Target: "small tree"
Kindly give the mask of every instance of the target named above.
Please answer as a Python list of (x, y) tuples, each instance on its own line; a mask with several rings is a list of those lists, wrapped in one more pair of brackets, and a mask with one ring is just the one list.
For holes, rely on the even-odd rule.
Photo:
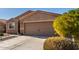
[(72, 10), (56, 18), (53, 24), (53, 26), (55, 30), (60, 36), (65, 37), (75, 38), (78, 37), (79, 33), (79, 9), (74, 9), (76, 10)]

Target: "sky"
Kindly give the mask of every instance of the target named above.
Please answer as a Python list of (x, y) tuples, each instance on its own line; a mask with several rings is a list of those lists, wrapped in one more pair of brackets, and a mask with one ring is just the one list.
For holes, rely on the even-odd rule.
[(0, 8), (0, 19), (4, 19), (7, 20), (11, 18), (15, 17), (29, 10), (36, 11), (37, 10), (41, 10), (49, 12), (62, 14), (63, 13), (69, 11), (67, 10), (72, 10), (74, 8)]

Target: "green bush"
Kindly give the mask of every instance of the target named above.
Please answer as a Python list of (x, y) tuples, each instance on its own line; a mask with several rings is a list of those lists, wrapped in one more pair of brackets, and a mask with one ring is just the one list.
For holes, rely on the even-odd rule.
[(63, 38), (59, 37), (52, 37), (48, 38), (44, 43), (44, 47), (43, 45), (44, 50), (77, 50), (78, 48), (77, 44), (72, 42), (71, 40), (67, 40)]
[(75, 40), (75, 37), (79, 37), (79, 8), (77, 9), (71, 10), (66, 13), (65, 13), (60, 16), (56, 18), (55, 19), (52, 26), (53, 26), (54, 30), (61, 36), (69, 38), (74, 38)]
[(0, 33), (0, 36), (4, 36), (4, 34), (2, 33)]

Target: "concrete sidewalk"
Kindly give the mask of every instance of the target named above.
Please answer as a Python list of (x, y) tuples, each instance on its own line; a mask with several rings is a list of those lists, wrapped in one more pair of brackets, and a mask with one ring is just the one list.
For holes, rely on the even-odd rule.
[(33, 37), (29, 36), (17, 36), (17, 37), (3, 41), (0, 41), (0, 50), (42, 50), (43, 48), (44, 39), (40, 38)]

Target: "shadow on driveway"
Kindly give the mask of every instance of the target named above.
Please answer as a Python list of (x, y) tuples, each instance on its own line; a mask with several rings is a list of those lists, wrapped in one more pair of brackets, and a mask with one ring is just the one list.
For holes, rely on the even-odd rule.
[(45, 39), (49, 37), (53, 37), (51, 36), (42, 36), (38, 35), (40, 36), (30, 35), (22, 35), (25, 36), (29, 36), (37, 38)]

